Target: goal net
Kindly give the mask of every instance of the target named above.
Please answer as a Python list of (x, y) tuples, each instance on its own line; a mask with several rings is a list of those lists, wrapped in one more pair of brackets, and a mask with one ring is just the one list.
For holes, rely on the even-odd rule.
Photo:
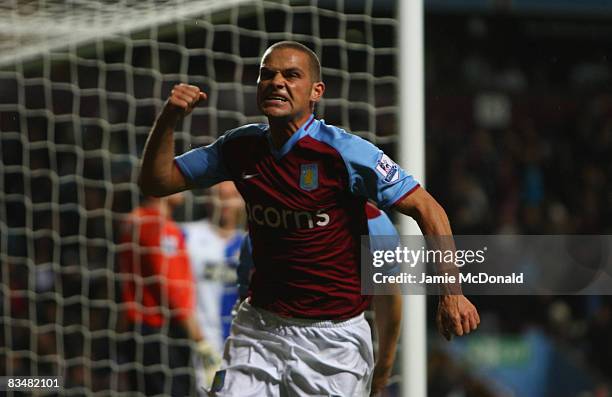
[[(126, 360), (120, 342), (136, 336), (120, 331), (123, 311), (118, 263), (120, 222), (142, 200), (137, 186), (138, 164), (150, 127), (173, 86), (181, 81), (197, 85), (208, 94), (208, 101), (178, 126), (175, 140), (177, 153), (212, 142), (224, 131), (246, 123), (263, 122), (255, 103), (259, 58), (267, 46), (279, 40), (299, 40), (320, 55), (326, 94), (316, 111), (318, 117), (368, 139), (394, 157), (397, 143), (397, 1), (359, 0), (289, 0), (267, 1), (229, 0), (107, 0), (0, 0), (0, 262), (1, 266), (0, 345), (0, 375), (64, 376), (64, 395), (127, 395), (128, 372), (142, 364)], [(180, 221), (196, 220), (204, 214), (214, 223), (220, 220), (219, 204), (207, 190), (186, 195), (186, 203), (175, 217)]]

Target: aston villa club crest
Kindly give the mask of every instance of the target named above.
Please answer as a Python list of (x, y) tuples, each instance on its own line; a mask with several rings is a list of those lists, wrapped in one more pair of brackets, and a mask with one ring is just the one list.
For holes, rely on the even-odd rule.
[(311, 191), (318, 188), (318, 164), (302, 164), (300, 172), (300, 188), (306, 191)]

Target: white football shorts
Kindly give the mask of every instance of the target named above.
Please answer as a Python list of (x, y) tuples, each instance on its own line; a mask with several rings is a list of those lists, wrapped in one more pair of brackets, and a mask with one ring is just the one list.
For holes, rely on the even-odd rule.
[(344, 397), (369, 396), (374, 364), (371, 330), (363, 314), (344, 321), (323, 321), (285, 318), (252, 306), (246, 300), (240, 307), (232, 325), (231, 333), (226, 342), (221, 370), (216, 373), (209, 395), (216, 397), (280, 397), (307, 396)]

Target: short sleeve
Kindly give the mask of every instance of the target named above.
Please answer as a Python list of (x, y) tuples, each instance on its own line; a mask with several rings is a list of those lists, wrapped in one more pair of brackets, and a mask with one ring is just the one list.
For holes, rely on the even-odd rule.
[(209, 187), (225, 180), (229, 180), (230, 176), (225, 166), (222, 153), (222, 147), (225, 136), (222, 136), (208, 146), (193, 149), (175, 158), (175, 162), (189, 183), (193, 184), (199, 187)]
[[(381, 211), (379, 216), (369, 219), (368, 220), (368, 228), (370, 236), (398, 236), (397, 230), (386, 213)], [(395, 245), (392, 247), (395, 248)]]
[[(386, 213), (381, 211), (379, 216), (368, 220), (368, 225), (370, 245), (370, 251), (374, 256), (376, 251), (395, 251), (397, 247), (401, 247), (401, 241), (397, 230)], [(382, 270), (385, 275), (397, 275), (400, 271), (400, 265), (396, 262), (387, 263)]]
[(412, 192), (419, 186), (418, 182), (378, 148), (370, 143), (358, 137), (353, 137), (350, 144), (341, 152), (348, 169), (350, 189), (352, 193), (375, 201), (380, 208), (388, 208)]

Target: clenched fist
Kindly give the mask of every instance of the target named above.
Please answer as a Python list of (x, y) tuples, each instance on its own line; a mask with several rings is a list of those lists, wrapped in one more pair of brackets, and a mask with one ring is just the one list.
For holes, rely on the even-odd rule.
[(453, 335), (462, 336), (476, 330), (481, 321), (477, 310), (473, 304), (463, 295), (448, 295), (446, 296), (441, 296), (438, 307), (438, 312), (436, 318), (437, 326), (440, 334), (448, 340), (452, 339)]
[(171, 92), (166, 105), (178, 112), (183, 116), (188, 116), (199, 103), (207, 98), (206, 94), (200, 90), (197, 86), (180, 83), (182, 84), (175, 85)]

